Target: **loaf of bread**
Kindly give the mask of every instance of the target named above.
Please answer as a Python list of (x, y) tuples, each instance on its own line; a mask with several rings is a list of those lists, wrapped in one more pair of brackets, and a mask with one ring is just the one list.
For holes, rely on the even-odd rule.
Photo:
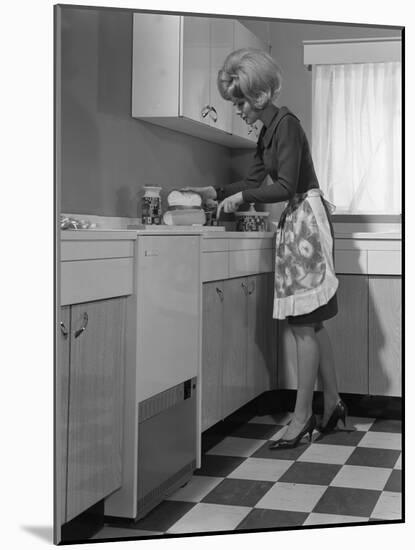
[(191, 191), (186, 191), (172, 190), (167, 197), (167, 202), (170, 207), (180, 207), (197, 208), (201, 208), (202, 204), (202, 199), (201, 195), (195, 192)]

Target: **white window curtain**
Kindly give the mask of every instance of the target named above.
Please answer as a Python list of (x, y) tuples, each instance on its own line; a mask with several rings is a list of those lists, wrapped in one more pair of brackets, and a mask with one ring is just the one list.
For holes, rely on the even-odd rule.
[(313, 159), (321, 187), (328, 200), (336, 205), (336, 213), (378, 213), (395, 214), (401, 211), (401, 62), (394, 62), (318, 65), (313, 66), (312, 147)]

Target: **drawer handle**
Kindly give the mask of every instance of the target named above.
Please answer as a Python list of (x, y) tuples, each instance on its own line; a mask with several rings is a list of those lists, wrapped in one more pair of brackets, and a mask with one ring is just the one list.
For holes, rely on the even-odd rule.
[(218, 118), (217, 112), (215, 108), (213, 107), (211, 107), (209, 112), (210, 114), (210, 116), (214, 122), (217, 122)]
[(65, 324), (62, 322), (60, 322), (60, 326), (61, 332), (65, 338), (67, 338), (69, 333), (67, 329), (66, 328)]
[(249, 295), (252, 295), (255, 290), (255, 281), (251, 281), (252, 285), (250, 290), (248, 292)]
[(242, 281), (241, 285), (243, 289), (246, 296), (250, 293), (249, 292), (247, 285), (243, 282)]
[(88, 322), (88, 314), (85, 312), (84, 311), (83, 318), (83, 323), (82, 327), (75, 332), (75, 338), (78, 338), (86, 329)]
[(201, 112), (202, 118), (204, 118), (208, 115), (212, 108), (212, 107), (208, 105), (204, 107)]
[(147, 257), (155, 257), (159, 255), (158, 252), (155, 252), (150, 250), (149, 252), (149, 250), (145, 250), (144, 255)]
[(224, 295), (223, 290), (217, 287), (216, 290), (216, 291), (219, 296), (221, 301), (223, 302), (224, 300)]

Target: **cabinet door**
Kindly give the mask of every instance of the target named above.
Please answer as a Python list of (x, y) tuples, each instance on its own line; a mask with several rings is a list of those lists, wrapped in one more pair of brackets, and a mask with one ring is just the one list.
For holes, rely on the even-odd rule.
[(224, 299), (223, 282), (218, 281), (203, 284), (203, 317), (202, 372), (202, 432), (222, 419), (222, 380), (223, 358), (223, 347), (224, 343), (223, 334), (224, 321), (223, 314), (223, 303)]
[[(339, 275), (339, 287), (337, 295), (339, 312), (334, 318), (324, 322), (332, 344), (339, 391), (353, 393), (366, 394), (368, 390), (368, 343), (367, 338), (368, 310), (368, 299), (367, 276)], [(286, 320), (279, 323), (278, 376), (278, 388), (283, 389), (297, 389), (297, 354), (294, 336)], [(315, 389), (322, 390), (321, 380), (317, 380)]]
[(227, 416), (247, 402), (247, 378), (246, 374), (247, 356), (247, 316), (247, 278), (236, 278), (224, 281), (224, 308), (223, 383), (223, 417)]
[(181, 114), (186, 117), (205, 124), (210, 124), (210, 119), (209, 115), (203, 116), (203, 110), (210, 105), (210, 30), (209, 19), (204, 17), (194, 17), (186, 16), (182, 18), (183, 29), (182, 58)]
[(68, 415), (69, 391), (69, 370), (70, 348), (70, 306), (60, 307), (60, 325), (57, 338), (59, 351), (58, 358), (58, 363), (56, 367), (56, 419), (55, 428), (56, 432), (55, 461), (56, 472), (55, 493), (55, 502), (56, 526), (61, 525), (66, 522), (66, 509), (67, 457)]
[(247, 360), (247, 385), (248, 399), (252, 399), (271, 388), (272, 372), (274, 367), (272, 359), (272, 345), (276, 343), (271, 341), (272, 309), (270, 302), (272, 298), (269, 283), (270, 279), (267, 273), (248, 277), (248, 328), (247, 341), (248, 345)]
[[(245, 48), (252, 48), (256, 49), (267, 50), (265, 43), (242, 24), (238, 21), (234, 21), (234, 50)], [(258, 138), (262, 125), (262, 121), (257, 121), (253, 127), (249, 126), (244, 122), (240, 116), (236, 115), (235, 108), (232, 114), (232, 134), (251, 140), (250, 141), (256, 142)]]
[(367, 394), (368, 390), (368, 276), (361, 275), (339, 275), (338, 302), (338, 314), (332, 319), (324, 323), (329, 333), (333, 349), (339, 392)]
[(200, 290), (200, 236), (170, 236), (144, 236), (138, 239), (138, 286), (137, 295), (138, 307), (137, 311), (138, 335), (137, 353), (138, 357), (137, 372), (137, 390), (138, 402), (144, 400), (198, 375), (200, 366)]
[[(126, 297), (76, 305), (71, 307), (71, 350), (69, 396), (67, 515), (67, 521), (71, 519), (121, 486), (122, 401), (125, 339), (125, 315)], [(82, 327), (86, 328), (79, 332)]]
[(223, 99), (220, 95), (217, 86), (217, 76), (218, 72), (221, 68), (226, 57), (233, 50), (233, 35), (234, 29), (233, 20), (227, 19), (218, 19), (212, 18), (210, 21), (210, 50), (211, 54), (210, 63), (210, 104), (216, 112), (213, 117), (209, 115), (210, 125), (230, 133), (232, 132), (232, 103)]
[(394, 277), (374, 276), (369, 278), (369, 392), (373, 395), (401, 396), (401, 303), (402, 299), (401, 288), (401, 277)]

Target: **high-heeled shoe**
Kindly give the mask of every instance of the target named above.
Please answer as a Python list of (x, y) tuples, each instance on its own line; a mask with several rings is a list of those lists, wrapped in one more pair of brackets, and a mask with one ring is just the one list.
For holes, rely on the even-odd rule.
[(340, 400), (336, 405), (327, 422), (325, 426), (321, 425), (318, 430), (322, 433), (328, 433), (332, 431), (336, 428), (338, 421), (341, 420), (345, 428), (346, 426), (346, 417), (348, 413), (347, 407), (344, 402), (340, 398)]
[(290, 449), (296, 447), (304, 436), (308, 433), (310, 442), (311, 442), (313, 430), (316, 428), (316, 418), (314, 414), (310, 416), (303, 428), (297, 436), (289, 440), (285, 439), (280, 439), (272, 443), (268, 448), (272, 450), (285, 449)]

